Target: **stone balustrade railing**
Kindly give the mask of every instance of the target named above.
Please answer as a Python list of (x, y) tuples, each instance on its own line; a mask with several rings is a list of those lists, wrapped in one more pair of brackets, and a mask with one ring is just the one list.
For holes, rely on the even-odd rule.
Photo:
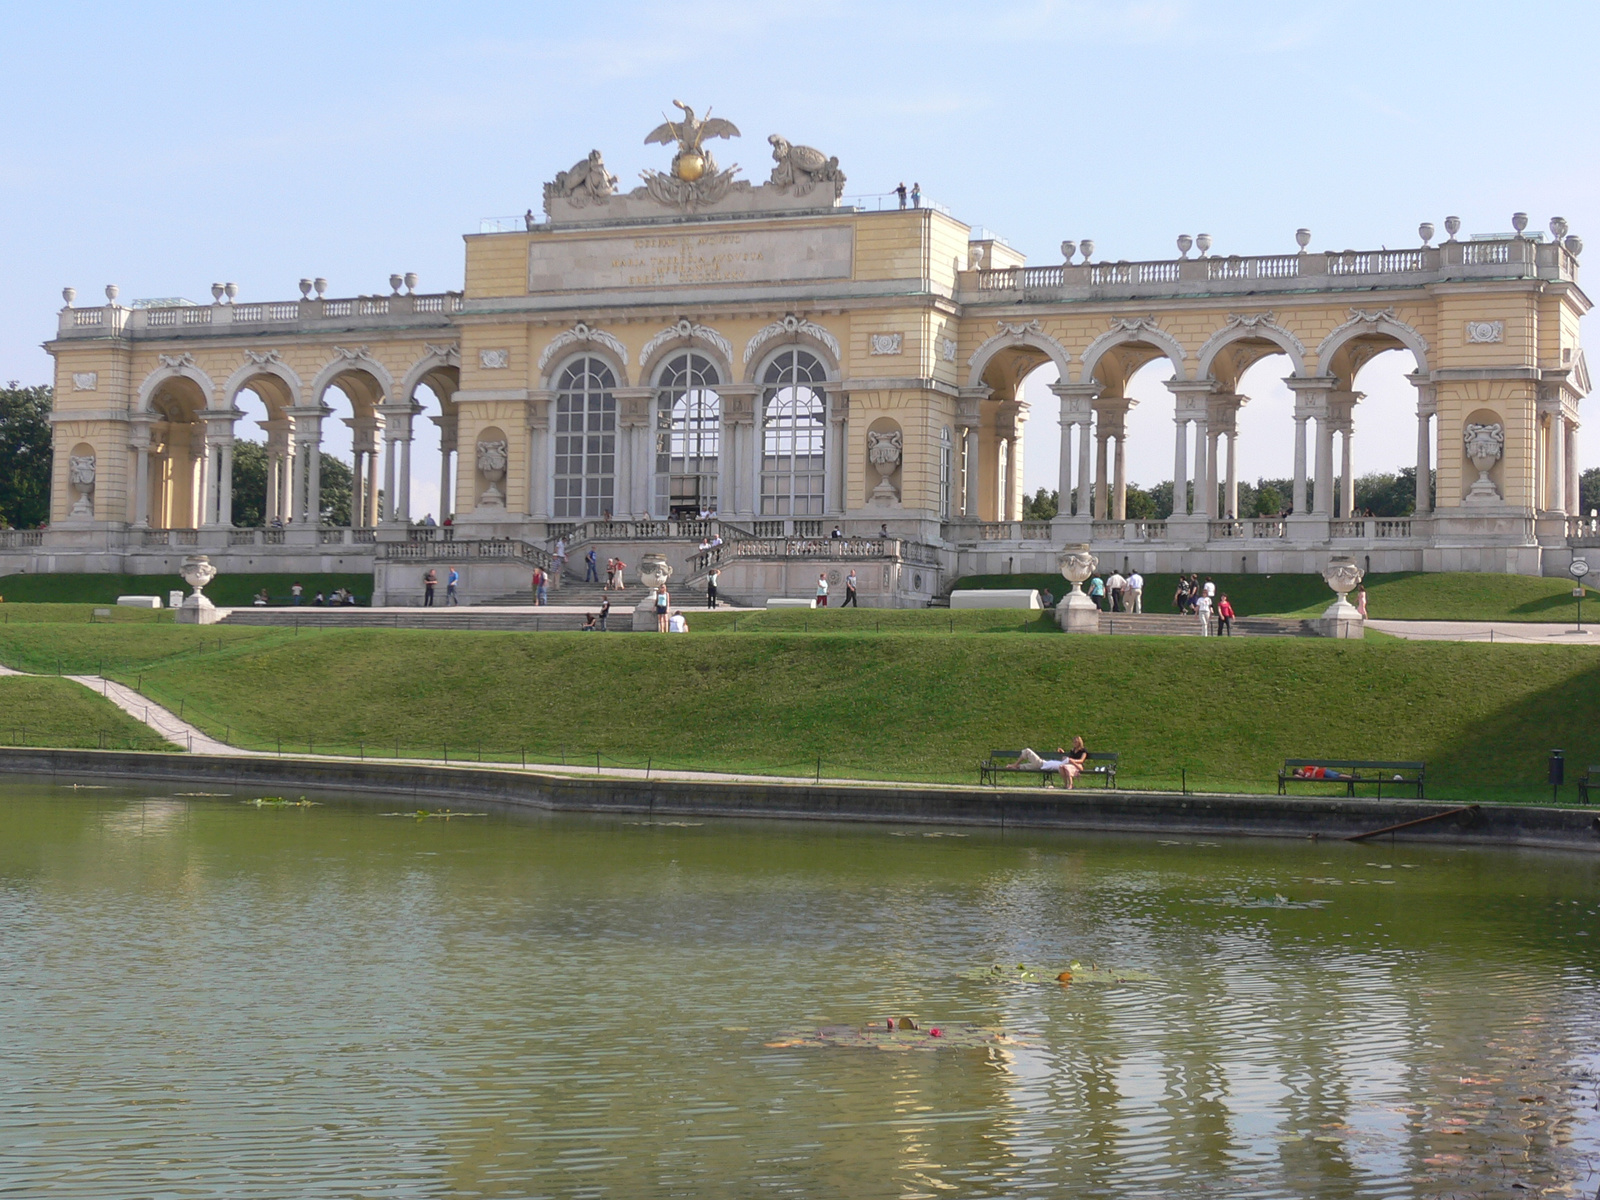
[(1042, 293), (1061, 298), (1088, 298), (1109, 289), (1114, 296), (1149, 296), (1226, 291), (1264, 291), (1347, 287), (1354, 276), (1367, 284), (1415, 285), (1441, 279), (1502, 278), (1534, 278), (1577, 281), (1577, 257), (1564, 246), (1527, 237), (1460, 242), (1403, 250), (1351, 251), (1259, 256), (1214, 256), (1136, 262), (1086, 263), (966, 271), (961, 274), (961, 290), (969, 301), (1000, 298), (991, 294)]
[(518, 538), (473, 538), (458, 537), (448, 541), (427, 539), (377, 543), (378, 558), (390, 561), (422, 562), (459, 561), (514, 561), (530, 568), (537, 566), (548, 571), (554, 566), (552, 556), (542, 547)]
[(464, 307), (461, 293), (448, 292), (436, 294), (415, 294), (237, 304), (183, 305), (134, 308), (113, 303), (98, 307), (64, 308), (59, 313), (58, 336), (64, 339), (107, 336), (163, 338), (304, 330), (340, 330), (423, 324), (444, 326)]
[(43, 546), (44, 530), (19, 530), (9, 529), (0, 531), (0, 549), (20, 549)]

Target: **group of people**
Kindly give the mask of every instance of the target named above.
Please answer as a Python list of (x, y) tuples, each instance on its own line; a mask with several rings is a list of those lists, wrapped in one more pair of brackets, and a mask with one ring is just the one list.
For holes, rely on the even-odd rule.
[(1084, 771), (1089, 756), (1082, 736), (1073, 737), (1070, 749), (1056, 748), (1051, 757), (1046, 758), (1030, 748), (1023, 748), (1015, 761), (1003, 769), (1039, 771), (1046, 773), (1055, 772), (1059, 774), (1065, 786), (1070, 790), (1074, 787), (1076, 778)]
[[(446, 605), (459, 605), (458, 592), (460, 577), (458, 569), (452, 566), (448, 570), (446, 580)], [(423, 576), (424, 590), (423, 606), (434, 606), (438, 577), (437, 572), (430, 567)]]
[(586, 613), (581, 630), (585, 632), (598, 631), (607, 631), (611, 603), (609, 597), (603, 597), (599, 613)]
[[(906, 209), (908, 205), (908, 189), (902, 180), (894, 190), (898, 200), (900, 209)], [(920, 208), (921, 195), (920, 182), (913, 182), (909, 194), (910, 208)]]
[[(682, 612), (671, 608), (671, 596), (664, 582), (658, 585), (653, 596), (654, 609), (657, 620), (657, 631), (663, 633), (680, 633), (689, 631), (687, 621)], [(714, 596), (714, 585), (708, 585), (708, 589)]]
[[(625, 586), (624, 580), (625, 562), (619, 557), (608, 557), (606, 564), (606, 578), (603, 591), (617, 590), (622, 591)], [(595, 552), (591, 551), (591, 555)]]
[[(857, 589), (857, 579), (856, 574), (852, 568), (845, 578), (845, 595), (843, 601), (837, 606), (841, 608), (851, 606), (859, 607)], [(826, 572), (822, 572), (818, 577), (814, 607), (821, 608), (828, 608), (830, 585)]]
[[(341, 587), (331, 592), (331, 598), (321, 590), (316, 592), (310, 604), (317, 606), (357, 606), (357, 599), (354, 593), (348, 589)], [(291, 605), (298, 606), (303, 603), (304, 586), (297, 580), (291, 587)], [(252, 598), (253, 606), (265, 606), (271, 603), (268, 589), (264, 588)]]
[(1137, 570), (1125, 577), (1118, 571), (1114, 571), (1104, 580), (1096, 573), (1087, 584), (1087, 593), (1101, 611), (1135, 613), (1142, 613), (1142, 595), (1145, 580)]
[(1202, 636), (1211, 636), (1213, 614), (1217, 621), (1217, 635), (1231, 636), (1235, 612), (1226, 593), (1219, 595), (1215, 583), (1209, 576), (1202, 583), (1197, 573), (1186, 577), (1181, 576), (1174, 596), (1174, 605), (1179, 613), (1198, 616)]

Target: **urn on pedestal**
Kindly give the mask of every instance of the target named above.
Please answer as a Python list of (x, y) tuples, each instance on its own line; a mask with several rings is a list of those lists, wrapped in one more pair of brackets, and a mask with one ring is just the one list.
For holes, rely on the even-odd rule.
[(1360, 585), (1365, 571), (1350, 557), (1341, 555), (1333, 557), (1322, 571), (1323, 579), (1336, 594), (1336, 599), (1312, 625), (1315, 631), (1321, 636), (1358, 639), (1364, 637), (1364, 619), (1358, 609), (1347, 600), (1348, 593)]
[(654, 631), (657, 627), (655, 612), (654, 593), (656, 588), (666, 583), (673, 572), (673, 568), (662, 553), (650, 552), (641, 556), (638, 570), (640, 583), (650, 590), (634, 608), (632, 627), (635, 631)]
[(194, 555), (185, 559), (180, 566), (179, 573), (184, 582), (193, 589), (193, 593), (185, 599), (174, 615), (177, 623), (214, 624), (227, 614), (227, 610), (218, 610), (209, 599), (202, 594), (204, 588), (215, 578), (217, 571), (206, 555)]
[(1081, 584), (1090, 578), (1098, 565), (1098, 560), (1085, 542), (1065, 546), (1059, 558), (1060, 573), (1071, 583), (1071, 589), (1056, 605), (1057, 624), (1064, 632), (1093, 633), (1098, 631), (1099, 608), (1091, 598), (1082, 591)]
[(1471, 486), (1463, 502), (1468, 505), (1497, 504), (1501, 502), (1500, 494), (1489, 474), (1504, 452), (1505, 432), (1500, 422), (1469, 423), (1464, 427), (1463, 438), (1466, 455), (1480, 476)]

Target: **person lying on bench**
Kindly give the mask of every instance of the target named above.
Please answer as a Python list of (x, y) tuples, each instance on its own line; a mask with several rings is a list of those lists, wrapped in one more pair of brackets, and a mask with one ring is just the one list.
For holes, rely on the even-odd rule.
[(1347, 781), (1351, 779), (1351, 775), (1332, 768), (1317, 766), (1303, 766), (1295, 768), (1292, 778), (1303, 780), (1322, 780)]
[(1082, 773), (1088, 754), (1081, 737), (1075, 737), (1071, 752), (1058, 747), (1052, 759), (1045, 759), (1032, 749), (1023, 747), (1016, 761), (1003, 769), (1016, 770), (1036, 770), (1042, 772), (1058, 772), (1069, 789), (1073, 787), (1075, 778)]

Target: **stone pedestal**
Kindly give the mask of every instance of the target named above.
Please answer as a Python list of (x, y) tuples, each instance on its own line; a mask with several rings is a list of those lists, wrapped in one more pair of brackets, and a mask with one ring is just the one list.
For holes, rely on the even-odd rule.
[(1098, 633), (1100, 609), (1090, 597), (1076, 588), (1058, 603), (1055, 610), (1058, 625), (1062, 631), (1070, 633)]
[(178, 608), (175, 615), (175, 622), (183, 624), (209, 625), (217, 622), (230, 613), (230, 609), (219, 609), (207, 598), (197, 593), (187, 597)]
[(1340, 596), (1320, 617), (1312, 620), (1311, 627), (1320, 636), (1336, 638), (1362, 639), (1364, 635), (1364, 620), (1356, 607)]

